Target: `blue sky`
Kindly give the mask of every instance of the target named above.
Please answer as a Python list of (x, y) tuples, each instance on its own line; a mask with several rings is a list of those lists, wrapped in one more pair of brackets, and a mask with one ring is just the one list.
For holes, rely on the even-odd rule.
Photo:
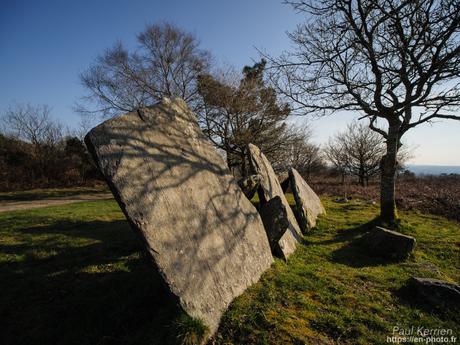
[[(0, 112), (14, 102), (26, 102), (51, 105), (54, 116), (70, 126), (76, 126), (80, 118), (73, 112), (73, 104), (86, 93), (79, 83), (79, 76), (103, 50), (119, 40), (134, 48), (136, 44), (135, 37), (147, 24), (162, 21), (170, 21), (194, 33), (201, 41), (202, 47), (210, 50), (218, 63), (232, 64), (239, 69), (259, 58), (255, 46), (275, 55), (290, 46), (285, 33), (303, 19), (279, 0), (190, 1), (126, 0), (81, 0), (77, 1), (59, 0), (0, 0)], [(413, 163), (422, 164), (460, 165), (460, 122), (451, 121), (421, 127), (408, 134), (405, 141), (416, 148)], [(318, 143), (324, 143), (330, 135), (344, 128), (354, 117), (347, 115), (335, 115), (311, 121), (315, 134), (314, 140)]]

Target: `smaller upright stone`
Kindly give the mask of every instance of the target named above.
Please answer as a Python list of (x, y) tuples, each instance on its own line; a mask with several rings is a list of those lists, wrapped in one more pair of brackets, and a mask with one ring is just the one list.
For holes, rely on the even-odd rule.
[(284, 194), (278, 179), (269, 161), (256, 145), (250, 144), (249, 143), (248, 148), (250, 165), (252, 173), (261, 175), (262, 178), (259, 190), (260, 206), (266, 203), (277, 196), (279, 196), (285, 207), (289, 224), (288, 229), (284, 234), (279, 241), (279, 246), (281, 249), (284, 258), (286, 258), (295, 251), (297, 245), (301, 240), (301, 231), (293, 212)]
[(260, 215), (264, 224), (269, 242), (273, 255), (286, 259), (279, 245), (280, 240), (287, 230), (289, 226), (289, 222), (287, 216), (287, 211), (285, 206), (279, 196), (276, 196), (270, 200), (266, 203), (260, 206)]
[(363, 244), (371, 255), (396, 260), (403, 260), (408, 257), (415, 247), (416, 241), (414, 237), (409, 236), (393, 231), (380, 227), (376, 227), (364, 235), (362, 239)]
[(261, 176), (257, 174), (253, 175), (250, 175), (246, 177), (241, 178), (238, 182), (239, 187), (241, 188), (246, 197), (250, 200), (252, 199), (255, 194), (256, 193), (261, 181)]
[(289, 178), (291, 187), (296, 203), (296, 207), (295, 209), (300, 228), (304, 233), (316, 226), (316, 222), (318, 215), (327, 213), (319, 198), (297, 171), (293, 167), (289, 171)]

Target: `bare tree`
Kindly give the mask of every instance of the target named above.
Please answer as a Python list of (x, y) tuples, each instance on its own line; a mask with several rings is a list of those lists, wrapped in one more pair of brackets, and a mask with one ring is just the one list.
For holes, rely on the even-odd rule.
[(271, 159), (276, 160), (279, 155), (292, 137), (287, 128), (285, 121), (291, 111), (287, 104), (279, 102), (274, 89), (266, 85), (263, 76), (266, 61), (263, 60), (251, 67), (246, 66), (243, 70), (243, 78), (238, 82), (226, 74), (220, 78), (209, 75), (202, 75), (199, 79), (199, 91), (201, 96), (202, 104), (200, 115), (200, 124), (204, 132), (216, 147), (226, 152), (227, 162), (231, 169), (236, 167), (238, 172), (244, 176), (248, 173), (247, 160), (247, 144), (252, 143), (260, 147), (263, 152)]
[[(165, 23), (160, 25), (150, 25), (136, 37), (140, 46), (136, 51), (130, 52), (120, 43), (116, 43), (112, 48), (105, 51), (88, 70), (79, 76), (83, 85), (90, 93), (83, 99), (87, 104), (77, 104), (77, 110), (82, 113), (101, 113), (106, 116), (110, 116), (120, 112), (132, 111), (142, 106), (151, 105), (159, 101), (163, 97), (182, 97), (193, 109), (197, 95), (197, 76), (208, 71), (210, 64), (210, 53), (199, 48), (199, 42), (195, 36), (172, 24)], [(88, 109), (88, 103), (95, 106)]]
[(54, 168), (49, 163), (56, 158), (57, 151), (57, 147), (63, 139), (63, 129), (62, 125), (51, 117), (50, 113), (51, 109), (46, 105), (18, 104), (7, 109), (1, 118), (3, 132), (8, 136), (31, 144), (33, 151), (33, 158), (36, 162), (35, 168), (37, 171), (32, 172), (35, 178), (45, 176), (47, 170)]
[(337, 143), (338, 139), (334, 137), (329, 139), (328, 143), (325, 145), (324, 150), (325, 155), (327, 158), (328, 162), (332, 164), (333, 168), (340, 174), (341, 178), (341, 183), (345, 185), (345, 178), (348, 172), (348, 156), (343, 145)]
[[(338, 133), (330, 140), (326, 148), (326, 155), (330, 157), (333, 164), (338, 165), (344, 168), (348, 174), (358, 177), (359, 183), (364, 186), (368, 185), (369, 179), (378, 174), (380, 170), (380, 162), (386, 151), (384, 140), (381, 135), (373, 131), (365, 124), (353, 122), (347, 126), (346, 131)], [(339, 155), (335, 154), (340, 151)]]
[(311, 178), (312, 174), (318, 173), (326, 167), (323, 153), (321, 147), (311, 142), (312, 132), (311, 128), (307, 125), (297, 126), (291, 126), (287, 128), (290, 140), (284, 145), (283, 153), (278, 155), (278, 160), (275, 160), (272, 164), (277, 171), (286, 171), (291, 167), (295, 168), (302, 176), (308, 180)]
[(396, 220), (395, 189), (395, 177), (398, 151), (401, 146), (401, 138), (409, 130), (421, 124), (438, 119), (460, 119), (455, 112), (460, 107), (460, 90), (459, 86), (460, 68), (460, 0), (377, 0), (373, 1), (357, 0), (320, 0), (315, 1), (285, 1), (298, 11), (306, 13), (307, 21), (288, 36), (296, 46), (294, 50), (272, 60), (276, 72), (273, 77), (281, 91), (302, 108), (304, 112), (321, 114), (332, 113), (342, 110), (358, 110), (362, 115), (361, 119), (367, 119), (370, 128), (380, 134), (386, 140), (386, 152), (381, 161), (381, 221), (393, 225)]
[(56, 145), (62, 138), (62, 125), (50, 116), (51, 108), (47, 105), (16, 104), (15, 106), (12, 106), (7, 109), (2, 116), (1, 120), (3, 127), (3, 132), (7, 135), (23, 140), (32, 144), (37, 147), (41, 145)]

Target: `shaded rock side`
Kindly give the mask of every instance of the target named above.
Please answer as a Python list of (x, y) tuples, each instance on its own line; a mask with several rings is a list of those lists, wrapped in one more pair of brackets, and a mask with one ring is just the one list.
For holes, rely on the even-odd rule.
[(460, 308), (460, 286), (456, 284), (436, 279), (412, 277), (409, 280), (407, 285), (410, 290), (411, 295), (423, 303), (439, 309), (450, 309), (455, 310)]
[(176, 297), (184, 311), (194, 318), (202, 320), (209, 329), (209, 336), (216, 331), (222, 314), (233, 299), (258, 280), (262, 273), (269, 267), (273, 260), (263, 224), (257, 210), (244, 195), (231, 175), (223, 159), (206, 139), (199, 128), (195, 116), (181, 99), (170, 100), (166, 98), (158, 104), (119, 116), (102, 123), (90, 131), (84, 139), (87, 145), (131, 226), (143, 239), (165, 284)]
[(270, 200), (266, 203), (260, 206), (260, 215), (264, 224), (266, 230), (269, 243), (271, 248), (274, 255), (286, 259), (280, 247), (279, 242), (282, 237), (288, 229), (289, 223), (287, 216), (287, 210), (280, 197), (277, 196)]
[(326, 213), (325, 209), (319, 198), (302, 177), (293, 167), (289, 171), (289, 178), (292, 191), (296, 204), (295, 210), (300, 228), (304, 233), (316, 226), (316, 222), (318, 215)]
[(250, 144), (248, 146), (250, 166), (253, 174), (260, 174), (262, 178), (259, 190), (260, 201), (261, 205), (278, 196), (280, 197), (282, 202), (286, 209), (289, 225), (288, 229), (279, 241), (279, 246), (285, 258), (288, 258), (294, 251), (297, 245), (301, 240), (301, 232), (294, 215), (284, 194), (277, 177), (269, 161), (256, 145)]
[(362, 244), (368, 252), (374, 256), (377, 256), (389, 259), (398, 260), (402, 260), (407, 258), (413, 250), (415, 248), (416, 242), (415, 238), (410, 236), (404, 235), (400, 233), (379, 227), (375, 227), (369, 232), (364, 235), (361, 240)]
[(278, 179), (280, 183), (282, 189), (284, 194), (285, 193), (290, 192), (290, 180), (288, 172), (284, 172), (278, 175)]
[(250, 200), (253, 198), (260, 184), (261, 179), (261, 175), (252, 175), (245, 177), (238, 180), (238, 184), (247, 198)]

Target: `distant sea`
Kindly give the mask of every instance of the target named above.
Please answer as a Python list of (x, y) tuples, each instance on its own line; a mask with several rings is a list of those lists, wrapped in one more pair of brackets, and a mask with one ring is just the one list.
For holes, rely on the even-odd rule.
[(460, 174), (460, 166), (453, 166), (433, 165), (407, 165), (407, 169), (417, 175), (431, 175), (452, 174)]

